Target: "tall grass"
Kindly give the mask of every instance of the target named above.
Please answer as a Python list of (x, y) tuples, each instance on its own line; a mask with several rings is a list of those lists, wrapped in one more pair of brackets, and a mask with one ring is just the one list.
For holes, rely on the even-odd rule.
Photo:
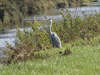
[[(66, 43), (71, 42), (77, 40), (81, 40), (80, 42), (84, 44), (89, 44), (91, 43), (91, 39), (93, 39), (98, 35), (100, 34), (100, 20), (99, 22), (100, 15), (98, 14), (95, 16), (91, 16), (93, 15), (89, 16), (85, 15), (85, 19), (84, 20), (79, 17), (74, 17), (76, 18), (71, 17), (70, 13), (66, 14), (62, 13), (63, 19), (65, 19), (61, 22), (59, 23), (53, 23), (53, 25), (52, 30), (57, 33), (60, 38), (62, 42), (62, 43)], [(50, 44), (50, 40), (48, 32), (48, 29), (46, 29), (46, 32), (41, 32), (38, 28), (41, 24), (38, 22), (33, 23), (35, 24), (30, 24), (32, 28), (32, 31), (26, 31), (25, 29), (23, 33), (22, 31), (18, 30), (18, 35), (17, 33), (18, 39), (18, 41), (16, 43), (16, 47), (14, 47), (8, 46), (9, 50), (10, 49), (8, 53), (6, 54), (8, 54), (8, 58), (7, 62), (15, 62), (20, 60), (23, 61), (30, 59), (32, 59), (33, 56), (34, 58), (34, 53), (36, 52), (40, 52), (38, 51), (52, 48), (52, 45)]]
[(64, 20), (59, 24), (57, 25), (55, 22), (53, 26), (54, 26), (53, 29), (54, 30), (57, 32), (60, 37), (62, 41), (66, 43), (67, 42), (69, 42), (73, 40), (79, 39), (79, 38), (84, 40), (88, 40), (95, 37), (96, 36), (100, 33), (100, 21), (99, 23), (100, 14), (95, 15), (97, 16), (91, 15), (92, 16), (83, 15), (85, 16), (84, 20), (80, 17), (79, 16), (75, 17), (76, 18), (71, 17), (70, 13), (66, 14), (62, 13), (63, 18)]
[(25, 61), (26, 59), (30, 59), (34, 56), (34, 52), (38, 52), (38, 51), (47, 49), (52, 47), (50, 43), (49, 35), (48, 32), (42, 32), (39, 30), (40, 22), (39, 24), (36, 20), (34, 23), (35, 24), (29, 24), (31, 25), (31, 29), (33, 30), (29, 31), (25, 30), (23, 31), (25, 32), (18, 30), (17, 37), (18, 35), (18, 40), (16, 40), (16, 47), (11, 47), (8, 43), (8, 47), (10, 50), (9, 49), (7, 53), (8, 57), (8, 62), (13, 61), (21, 60)]
[[(11, 74), (18, 75), (67, 75), (65, 74), (70, 75), (99, 75), (100, 73), (100, 58), (99, 60), (100, 56), (100, 42), (99, 45), (93, 46), (89, 45), (91, 46), (82, 46), (84, 45), (79, 46), (79, 43), (77, 46), (71, 47), (71, 44), (65, 44), (65, 45), (62, 49), (58, 49), (54, 48), (49, 50), (44, 51), (40, 51), (37, 55), (39, 57), (33, 57), (33, 60), (32, 61), (20, 62), (15, 64), (11, 64), (7, 66), (6, 65), (2, 66), (0, 66), (0, 74), (3, 75), (13, 75)], [(66, 55), (64, 56), (61, 54), (59, 54), (59, 51), (63, 51), (62, 52), (67, 48), (65, 47), (70, 48), (70, 49), (72, 52), (73, 53), (67, 56)], [(51, 57), (47, 57), (47, 55), (49, 56)]]

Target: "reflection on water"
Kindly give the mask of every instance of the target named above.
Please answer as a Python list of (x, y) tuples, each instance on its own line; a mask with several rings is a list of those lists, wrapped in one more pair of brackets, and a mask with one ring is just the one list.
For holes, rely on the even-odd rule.
[(14, 31), (15, 32), (11, 32), (10, 30), (2, 34), (0, 34), (0, 47), (6, 47), (6, 42), (7, 42), (13, 46), (14, 46), (14, 42), (16, 38), (16, 32)]
[[(3, 47), (1, 48), (6, 47), (6, 43), (8, 43), (13, 46), (15, 46), (15, 40), (17, 39), (16, 35), (17, 31), (16, 29), (10, 29), (12, 30), (7, 30), (2, 34), (0, 34), (0, 47)], [(28, 31), (32, 30), (30, 29), (32, 28), (26, 28), (28, 27), (24, 28), (19, 28), (19, 30), (24, 31), (24, 29)]]

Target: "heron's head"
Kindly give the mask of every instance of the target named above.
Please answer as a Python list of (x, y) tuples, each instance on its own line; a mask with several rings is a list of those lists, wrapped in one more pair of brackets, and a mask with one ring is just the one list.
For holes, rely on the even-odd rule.
[(50, 19), (49, 20), (52, 24), (52, 19)]

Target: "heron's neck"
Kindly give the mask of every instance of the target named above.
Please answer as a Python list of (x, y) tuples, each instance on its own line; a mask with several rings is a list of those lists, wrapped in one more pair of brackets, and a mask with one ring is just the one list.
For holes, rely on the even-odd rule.
[(51, 28), (52, 30), (52, 21), (50, 24), (49, 32), (51, 35), (52, 31)]

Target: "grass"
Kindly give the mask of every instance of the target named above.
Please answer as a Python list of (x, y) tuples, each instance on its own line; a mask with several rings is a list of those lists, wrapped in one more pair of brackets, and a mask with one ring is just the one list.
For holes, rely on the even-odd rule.
[[(62, 49), (53, 48), (48, 50), (42, 51), (38, 52), (40, 53), (35, 53), (35, 56), (32, 61), (20, 62), (15, 64), (5, 65), (0, 67), (0, 75), (99, 75), (100, 73), (100, 48), (99, 44), (97, 45), (79, 45), (65, 44)], [(67, 56), (68, 55), (63, 56), (65, 55), (59, 54), (60, 51), (62, 51), (62, 54), (66, 49), (67, 48), (71, 48), (69, 49), (73, 52), (71, 54)]]

